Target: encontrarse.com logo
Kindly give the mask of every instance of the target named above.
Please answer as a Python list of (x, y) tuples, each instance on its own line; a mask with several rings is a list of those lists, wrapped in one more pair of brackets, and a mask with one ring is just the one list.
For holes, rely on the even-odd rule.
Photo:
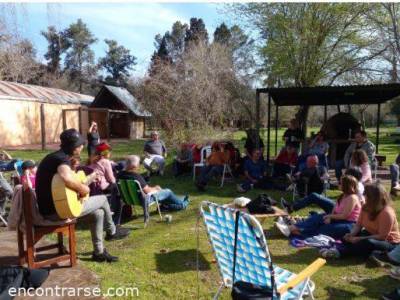
[(47, 287), (45, 288), (39, 287), (35, 289), (33, 288), (17, 288), (11, 287), (8, 291), (9, 296), (14, 297), (18, 296), (29, 297), (94, 297), (139, 297), (139, 289), (136, 287), (128, 287), (108, 288), (104, 293), (99, 287), (62, 287), (57, 286), (53, 287)]

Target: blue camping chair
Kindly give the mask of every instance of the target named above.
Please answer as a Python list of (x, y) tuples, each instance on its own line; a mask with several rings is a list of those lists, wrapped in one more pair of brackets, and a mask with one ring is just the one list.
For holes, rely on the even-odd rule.
[[(235, 277), (235, 281), (242, 281), (263, 286), (271, 286), (271, 274), (269, 265), (271, 260), (263, 230), (260, 224), (256, 218), (246, 213), (240, 213), (239, 218)], [(221, 206), (211, 202), (203, 201), (200, 209), (215, 256), (218, 263), (219, 271), (223, 281), (216, 294), (213, 299), (218, 299), (220, 293), (223, 287), (232, 287), (235, 231), (235, 209)], [(324, 259), (319, 258), (307, 267), (297, 275), (291, 272), (276, 266), (273, 267), (275, 276), (274, 298), (283, 300), (292, 299), (303, 299), (307, 294), (313, 299), (313, 291), (316, 285), (309, 279), (316, 271), (326, 263)]]

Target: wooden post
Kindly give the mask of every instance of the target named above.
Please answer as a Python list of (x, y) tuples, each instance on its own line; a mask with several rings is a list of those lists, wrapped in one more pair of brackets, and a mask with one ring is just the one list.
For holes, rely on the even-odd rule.
[(380, 129), (380, 125), (381, 109), (381, 105), (379, 102), (378, 106), (377, 119), (376, 136), (376, 152), (378, 155), (379, 151), (379, 141)]
[(327, 119), (327, 105), (324, 105), (324, 125), (326, 123)]
[(44, 104), (41, 104), (40, 109), (40, 115), (41, 133), (41, 149), (44, 150), (46, 149), (46, 132), (45, 115), (45, 109)]
[(67, 129), (66, 114), (66, 110), (63, 110), (62, 113), (62, 119), (63, 127), (63, 131)]
[(79, 130), (80, 134), (84, 134), (82, 132), (82, 109), (83, 108), (79, 107), (78, 112), (78, 122)]
[(110, 136), (110, 113), (108, 109), (106, 112), (106, 127), (107, 139), (109, 143), (111, 139)]
[(259, 143), (260, 125), (260, 93), (257, 89), (256, 91), (256, 134), (256, 149), (260, 148), (259, 147), (260, 141)]
[(267, 164), (269, 164), (270, 160), (270, 145), (271, 125), (271, 97), (269, 93), (268, 94), (268, 117), (267, 140), (267, 146), (266, 144), (267, 150)]

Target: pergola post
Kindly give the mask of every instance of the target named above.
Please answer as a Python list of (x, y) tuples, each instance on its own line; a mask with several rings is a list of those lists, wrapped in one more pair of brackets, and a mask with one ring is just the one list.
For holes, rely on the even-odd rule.
[(276, 105), (275, 114), (275, 156), (277, 156), (277, 150), (278, 146), (277, 148), (278, 140), (278, 105)]
[(270, 137), (271, 129), (270, 131), (271, 123), (271, 97), (269, 93), (268, 94), (268, 120), (267, 137), (267, 162), (269, 165), (270, 157)]
[(260, 94), (259, 90), (256, 90), (256, 117), (255, 115), (256, 123), (256, 149), (260, 148), (259, 147), (260, 141), (259, 142), (260, 130)]
[(379, 142), (380, 126), (381, 109), (381, 105), (379, 102), (378, 106), (377, 119), (376, 136), (376, 153), (379, 153)]

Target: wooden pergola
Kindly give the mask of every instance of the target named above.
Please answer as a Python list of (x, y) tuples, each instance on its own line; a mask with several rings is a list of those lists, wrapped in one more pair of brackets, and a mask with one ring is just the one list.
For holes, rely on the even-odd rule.
[(256, 127), (258, 134), (260, 129), (260, 98), (261, 94), (268, 94), (267, 131), (267, 160), (269, 163), (270, 157), (271, 125), (271, 105), (273, 100), (275, 107), (275, 152), (277, 152), (278, 134), (278, 122), (279, 112), (278, 108), (281, 106), (324, 106), (324, 123), (327, 119), (327, 106), (351, 105), (370, 104), (377, 105), (376, 147), (377, 154), (378, 153), (379, 143), (379, 136), (381, 117), (381, 104), (400, 96), (400, 84), (380, 84), (377, 85), (332, 86), (304, 87), (278, 88), (261, 88), (256, 90)]

